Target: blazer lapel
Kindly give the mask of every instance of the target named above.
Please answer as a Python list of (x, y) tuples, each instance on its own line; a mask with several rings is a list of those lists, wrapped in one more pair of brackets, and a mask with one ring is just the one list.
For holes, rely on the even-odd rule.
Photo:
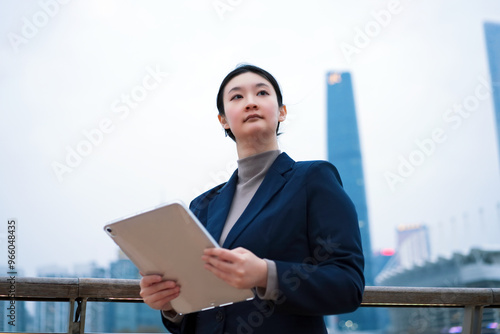
[(237, 169), (228, 181), (225, 186), (220, 189), (214, 199), (209, 203), (208, 212), (207, 224), (206, 229), (213, 237), (217, 241), (219, 240), (222, 232), (222, 230), (226, 221), (235, 191), (237, 182)]
[[(268, 171), (264, 179), (248, 205), (229, 233), (222, 246), (225, 248), (230, 248), (234, 242), (244, 230), (254, 219), (257, 215), (266, 205), (277, 192), (283, 187), (287, 180), (283, 175), (286, 172), (291, 169), (295, 161), (290, 158), (286, 153), (282, 153), (277, 158)], [(227, 219), (228, 209), (224, 217)], [(231, 200), (234, 193), (234, 188), (231, 195)], [(218, 236), (220, 239), (220, 231)]]

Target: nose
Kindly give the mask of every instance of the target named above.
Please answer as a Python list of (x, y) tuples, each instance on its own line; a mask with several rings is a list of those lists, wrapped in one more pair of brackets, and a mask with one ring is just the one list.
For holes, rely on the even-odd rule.
[(245, 107), (246, 111), (247, 110), (257, 109), (258, 107), (256, 103), (255, 103), (253, 99), (249, 98), (247, 101), (247, 103)]

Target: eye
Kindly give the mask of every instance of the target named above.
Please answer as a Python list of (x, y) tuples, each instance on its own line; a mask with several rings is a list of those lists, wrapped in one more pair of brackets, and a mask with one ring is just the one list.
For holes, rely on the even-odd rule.
[(265, 95), (269, 95), (269, 93), (267, 91), (263, 90), (261, 91), (260, 91), (256, 94), (259, 96)]
[(238, 94), (235, 95), (230, 98), (230, 101), (237, 99), (243, 98), (242, 97), (242, 95)]

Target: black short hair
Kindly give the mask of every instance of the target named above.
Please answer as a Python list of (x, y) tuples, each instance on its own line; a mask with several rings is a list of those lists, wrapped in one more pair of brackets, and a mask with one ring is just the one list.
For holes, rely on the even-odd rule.
[[(223, 99), (224, 90), (228, 82), (237, 76), (244, 73), (251, 72), (259, 75), (271, 83), (276, 93), (277, 97), (278, 106), (281, 107), (283, 106), (283, 100), (281, 91), (279, 85), (277, 81), (270, 73), (263, 69), (259, 67), (253, 65), (247, 64), (239, 65), (224, 78), (220, 86), (217, 96), (217, 108), (220, 116), (225, 116), (225, 113)], [(236, 141), (234, 135), (230, 129), (225, 129), (226, 134), (232, 139)], [(279, 122), (276, 130), (276, 134), (278, 134), (279, 126)]]

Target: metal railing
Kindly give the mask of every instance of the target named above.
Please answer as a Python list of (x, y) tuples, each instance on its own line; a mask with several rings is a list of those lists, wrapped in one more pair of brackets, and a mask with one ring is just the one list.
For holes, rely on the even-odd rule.
[[(8, 277), (0, 277), (0, 300), (33, 301), (65, 301), (70, 303), (68, 334), (84, 334), (86, 307), (88, 302), (141, 302), (139, 280), (121, 279), (73, 278), (38, 278), (16, 277), (14, 294), (10, 293), (12, 287)], [(500, 308), (500, 288), (431, 288), (409, 287), (382, 287), (368, 286), (365, 290), (362, 306), (367, 307), (457, 307), (464, 308), (464, 314), (462, 328), (462, 334), (481, 334), (481, 326), (484, 307)]]

